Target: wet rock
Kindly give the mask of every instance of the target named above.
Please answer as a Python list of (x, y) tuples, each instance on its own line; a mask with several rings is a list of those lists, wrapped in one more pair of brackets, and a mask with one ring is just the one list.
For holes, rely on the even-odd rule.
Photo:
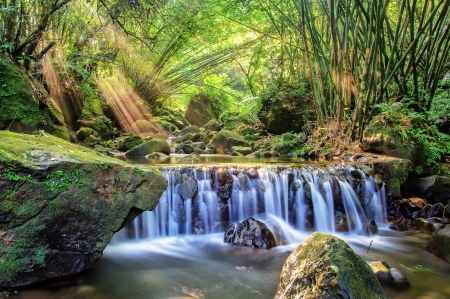
[(240, 190), (245, 191), (249, 189), (250, 188), (249, 181), (249, 177), (246, 175), (242, 173), (240, 173), (237, 175), (238, 181), (239, 179), (239, 184)]
[(301, 189), (302, 187), (302, 182), (299, 180), (294, 180), (291, 185), (291, 190), (293, 191), (297, 191)]
[(406, 231), (408, 230), (407, 223), (405, 220), (400, 220), (395, 222), (394, 222), (389, 225), (389, 229), (400, 231)]
[(197, 192), (198, 190), (198, 184), (195, 178), (191, 175), (186, 174), (182, 174), (181, 181), (181, 182), (178, 187), (178, 191), (184, 200), (188, 199), (192, 199)]
[(128, 151), (125, 155), (125, 156), (129, 157), (133, 157), (146, 156), (155, 152), (160, 152), (169, 155), (171, 150), (170, 146), (166, 140), (158, 139), (154, 139), (156, 140), (151, 140), (143, 143), (139, 145)]
[(378, 234), (378, 228), (376, 222), (374, 220), (370, 219), (367, 223), (364, 224), (364, 230), (366, 234), (367, 235), (369, 236)]
[(313, 298), (388, 298), (369, 265), (363, 260), (343, 241), (336, 237), (322, 233), (315, 232), (297, 248), (294, 252), (290, 254), (283, 267), (280, 277), (280, 281), (274, 299)]
[(450, 178), (442, 176), (432, 176), (425, 178), (410, 178), (403, 184), (401, 188), (401, 192), (403, 197), (419, 197), (425, 199), (428, 203), (432, 204), (439, 203), (447, 204), (450, 200)]
[(386, 262), (376, 261), (370, 261), (372, 262), (367, 262), (367, 263), (371, 268), (378, 280), (382, 285), (391, 285), (393, 282), (393, 278), (391, 274), (390, 273), (389, 268), (384, 264), (388, 264)]
[(406, 289), (410, 287), (410, 283), (409, 282), (406, 278), (398, 269), (394, 268), (390, 268), (389, 271), (389, 272), (393, 279), (393, 286), (398, 289)]
[(215, 172), (216, 178), (218, 185), (218, 194), (219, 198), (223, 200), (227, 200), (231, 197), (233, 189), (233, 178), (229, 171), (226, 169), (220, 168), (222, 169), (219, 169)]
[(335, 231), (338, 232), (348, 232), (349, 230), (348, 224), (347, 220), (346, 215), (340, 212), (336, 212), (335, 221)]
[(431, 213), (431, 205), (427, 205), (425, 206), (424, 206), (422, 210), (420, 212), (420, 218), (426, 218), (424, 219), (430, 218), (432, 214)]
[(434, 217), (438, 217), (442, 218), (444, 216), (444, 212), (445, 206), (441, 203), (436, 203), (438, 204), (434, 204), (431, 208), (431, 216)]
[(266, 184), (265, 182), (260, 180), (259, 182), (258, 180), (257, 187), (264, 192), (266, 191)]
[(419, 219), (415, 219), (413, 223), (414, 227), (418, 229), (423, 232), (431, 234), (432, 233), (444, 227), (444, 224), (443, 224), (439, 222), (436, 223), (432, 218), (430, 222), (428, 219), (421, 218), (417, 218)]
[(443, 260), (448, 263), (450, 263), (450, 226), (441, 229), (437, 231), (433, 234), (426, 247), (427, 251), (435, 255)]
[(236, 224), (231, 226), (225, 233), (224, 242), (234, 244), (232, 245), (247, 246), (259, 249), (269, 249), (277, 245), (273, 234), (271, 230), (262, 222), (253, 218), (249, 218)]
[(247, 173), (249, 177), (249, 178), (253, 179), (257, 179), (259, 176), (257, 169), (254, 168), (250, 168)]
[(448, 204), (447, 204), (444, 210), (444, 217), (449, 218), (450, 218), (450, 203)]

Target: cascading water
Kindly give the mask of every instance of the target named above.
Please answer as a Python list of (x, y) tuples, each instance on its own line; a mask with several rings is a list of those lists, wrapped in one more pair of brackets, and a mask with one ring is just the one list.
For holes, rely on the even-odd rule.
[[(250, 217), (261, 218), (274, 218), (284, 223), (283, 227), (289, 227), (298, 231), (309, 231), (313, 230), (326, 232), (345, 231), (358, 234), (364, 233), (364, 227), (369, 219), (373, 219), (379, 223), (384, 223), (386, 215), (384, 187), (378, 185), (365, 168), (351, 165), (328, 165), (326, 170), (317, 167), (305, 166), (299, 168), (291, 167), (195, 167), (161, 167), (160, 170), (169, 182), (169, 186), (161, 198), (157, 207), (154, 211), (142, 213), (132, 224), (119, 233), (118, 238), (127, 239), (154, 238), (184, 234), (205, 234), (224, 231), (231, 223), (244, 220)], [(337, 227), (338, 218), (346, 222), (344, 226)]]

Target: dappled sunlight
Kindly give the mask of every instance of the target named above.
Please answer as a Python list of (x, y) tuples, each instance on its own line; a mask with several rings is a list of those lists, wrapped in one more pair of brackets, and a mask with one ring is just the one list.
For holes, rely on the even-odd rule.
[[(61, 79), (54, 67), (55, 62), (48, 54), (42, 61), (42, 65), (43, 75), (50, 95), (58, 105), (64, 117), (66, 123), (68, 123), (72, 128), (76, 126), (76, 119), (80, 116), (83, 109), (83, 100), (79, 95), (78, 87), (71, 77), (64, 75)], [(58, 60), (64, 61), (64, 59), (61, 55), (60, 51), (58, 51)]]
[[(142, 134), (147, 135), (150, 133), (156, 133), (155, 130), (160, 132), (159, 128), (154, 128), (154, 124), (150, 123), (153, 117), (139, 96), (134, 90), (120, 70), (115, 69), (113, 73), (117, 74), (113, 77), (101, 78), (96, 78), (96, 84), (104, 97), (108, 105), (115, 116), (121, 129), (126, 132), (133, 132), (137, 134)], [(136, 123), (139, 119), (141, 122)]]

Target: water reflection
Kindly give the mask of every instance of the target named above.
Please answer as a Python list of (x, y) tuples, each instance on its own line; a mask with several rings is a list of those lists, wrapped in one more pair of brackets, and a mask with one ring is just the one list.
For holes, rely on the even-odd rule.
[(187, 165), (200, 164), (205, 165), (244, 164), (313, 164), (318, 162), (316, 161), (299, 157), (282, 156), (276, 157), (250, 157), (242, 156), (220, 155), (216, 154), (210, 155), (198, 155), (197, 160), (193, 163), (182, 162), (182, 158), (188, 156), (184, 154), (170, 154), (172, 155), (157, 159), (142, 157), (128, 157), (120, 156), (119, 158), (129, 163), (135, 164), (152, 165)]

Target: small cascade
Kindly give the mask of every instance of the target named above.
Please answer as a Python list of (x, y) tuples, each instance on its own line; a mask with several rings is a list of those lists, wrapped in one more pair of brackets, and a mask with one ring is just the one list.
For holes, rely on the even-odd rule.
[(150, 212), (145, 212), (119, 233), (117, 238), (132, 240), (173, 236), (184, 234), (206, 234), (225, 231), (230, 224), (252, 217), (262, 219), (277, 219), (278, 227), (287, 228), (297, 232), (320, 231), (326, 232), (345, 231), (356, 234), (362, 234), (369, 218), (380, 224), (384, 223), (386, 216), (386, 203), (384, 186), (377, 184), (367, 168), (351, 165), (327, 165), (326, 168), (308, 166), (296, 167), (253, 166), (247, 167), (214, 167), (161, 167), (160, 170), (168, 181), (168, 186), (155, 210)]

